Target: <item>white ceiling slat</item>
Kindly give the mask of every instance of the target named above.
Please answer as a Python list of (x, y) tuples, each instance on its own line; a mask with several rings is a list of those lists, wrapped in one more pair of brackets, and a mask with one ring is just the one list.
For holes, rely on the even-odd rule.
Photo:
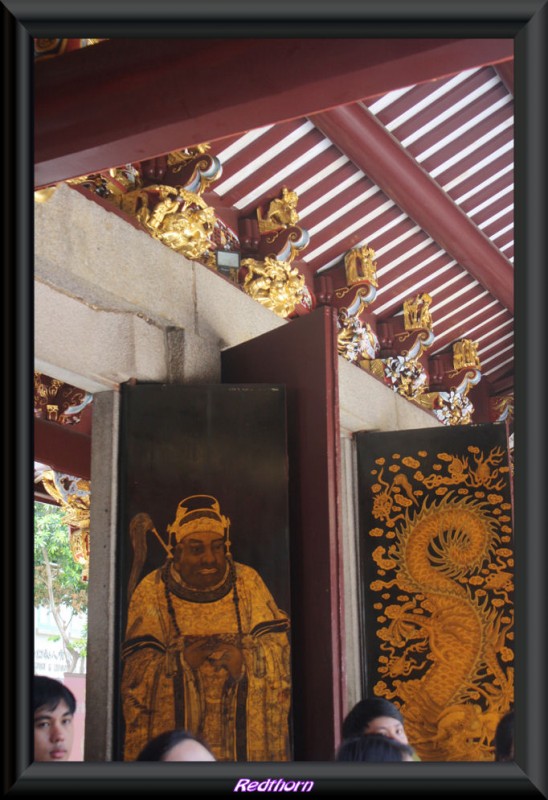
[(493, 139), (500, 133), (502, 133), (513, 125), (513, 118), (509, 118), (497, 126), (488, 133), (478, 139), (467, 147), (461, 150), (441, 165), (431, 170), (430, 175), (434, 178), (441, 174), (455, 164), (462, 160), (469, 155), (474, 152)]
[[(359, 180), (365, 177), (364, 173), (357, 171), (340, 184), (337, 185), (332, 189), (302, 209), (299, 209), (299, 216), (301, 220), (315, 211), (315, 210), (324, 206), (332, 199), (337, 196), (339, 196), (347, 189)], [(300, 197), (300, 191), (298, 187), (295, 190)]]
[[(471, 280), (466, 286), (452, 294), (444, 300), (442, 300), (436, 304), (436, 312), (437, 312), (448, 304), (454, 302), (455, 299), (467, 293), (480, 284), (475, 280)], [(474, 299), (469, 301), (465, 304), (459, 305), (459, 308), (451, 312), (447, 315), (438, 320), (438, 325), (440, 325), (453, 315), (454, 313), (459, 312), (468, 305), (477, 300), (476, 296)], [(488, 295), (487, 291), (483, 294)]]
[(479, 229), (482, 230), (497, 220), (506, 215), (513, 212), (513, 203), (512, 205), (507, 206), (495, 214), (491, 217), (480, 224), (478, 226)]
[[(443, 284), (435, 289), (433, 288), (428, 292), (435, 301), (437, 296), (445, 293), (451, 285), (463, 279), (465, 273), (455, 275)], [(436, 310), (446, 304), (447, 300), (441, 302), (438, 304), (433, 306)], [(465, 289), (468, 291), (471, 287), (469, 286)], [(452, 295), (451, 300), (452, 298), (458, 295)]]
[[(377, 259), (383, 256), (392, 249), (416, 233), (420, 233), (421, 230), (418, 226), (414, 226), (408, 229), (397, 237), (393, 239), (384, 246), (377, 249), (376, 254)], [(390, 270), (390, 262), (382, 267), (381, 267), (378, 273), (386, 268)], [(431, 243), (433, 240), (429, 239)]]
[(393, 131), (441, 98), (466, 80), (473, 74), (479, 71), (479, 67), (458, 74), (429, 94), (419, 102), (412, 106), (386, 125), (387, 130)]
[(485, 119), (486, 119), (502, 107), (510, 102), (511, 98), (508, 96), (501, 99), (488, 108), (481, 112), (471, 120), (465, 123), (457, 128), (423, 152), (415, 157), (419, 164), (458, 138)]
[(486, 377), (500, 370), (502, 367), (507, 365), (513, 363), (514, 359), (513, 357), (508, 359), (507, 359), (490, 370), (485, 372), (482, 371), (482, 374)]
[(216, 185), (216, 193), (221, 197), (281, 153), (291, 145), (300, 139), (313, 129), (314, 125), (311, 122), (307, 121), (282, 139), (259, 156), (258, 156), (239, 170), (226, 180)]
[[(357, 197), (349, 201), (326, 218), (309, 230), (310, 236), (322, 230), (335, 220), (339, 220), (352, 210), (376, 194), (380, 191), (379, 187), (374, 186), (361, 194)], [(376, 217), (381, 214), (386, 210), (394, 205), (393, 201), (388, 201), (377, 207), (373, 213)], [(368, 215), (358, 222), (358, 227), (366, 222), (371, 215)]]
[[(435, 253), (412, 268), (406, 271), (405, 276), (399, 276), (390, 283), (378, 288), (377, 297), (383, 297), (385, 293), (392, 289), (402, 282), (402, 278), (408, 278), (414, 274), (422, 270), (431, 263), (441, 257), (446, 255), (444, 251), (440, 250)], [(441, 267), (433, 273), (428, 272), (423, 278), (417, 282), (417, 286), (421, 286), (427, 282), (432, 280), (455, 266), (457, 263), (453, 260)], [(409, 294), (409, 289), (382, 305), (376, 306), (371, 310), (379, 316), (399, 301), (403, 301)]]
[[(493, 174), (483, 181), (473, 187), (467, 192), (454, 200), (454, 201), (458, 206), (481, 191), (494, 183), (508, 173), (513, 171), (513, 164), (511, 163), (504, 168)], [(508, 185), (513, 189), (513, 181)], [(441, 187), (445, 189), (446, 191), (446, 187)]]
[[(391, 220), (383, 226), (370, 234), (367, 239), (362, 241), (358, 246), (360, 246), (371, 243), (372, 247), (374, 242), (387, 232), (397, 225), (399, 225), (410, 218), (403, 212), (401, 215)], [(414, 230), (417, 229), (415, 225)]]
[(433, 241), (430, 237), (426, 237), (424, 240), (399, 257), (388, 264), (377, 270), (377, 277), (382, 277), (399, 265), (414, 255), (433, 243)]
[[(473, 327), (468, 329), (467, 334), (469, 339), (473, 333), (480, 328), (484, 327), (486, 324), (490, 324), (495, 319), (499, 316), (504, 313), (504, 309), (501, 309), (498, 313), (493, 316), (486, 322), (479, 323)], [(488, 332), (481, 337), (480, 338), (482, 339), (488, 336), (492, 335), (498, 331), (503, 329), (509, 325), (513, 325), (513, 320), (509, 319), (511, 320), (506, 320), (495, 328), (490, 328)]]
[[(489, 90), (493, 85), (497, 83), (496, 79), (492, 79), (491, 81), (484, 84), (476, 90), (463, 98), (425, 124), (401, 141), (402, 146), (407, 147), (427, 134), (434, 130), (445, 121), (456, 115), (462, 110), (468, 106), (476, 99)], [(503, 102), (499, 100), (500, 106), (505, 104), (510, 101), (505, 97)]]
[(492, 241), (493, 241), (499, 238), (509, 231), (513, 231), (514, 226), (512, 222), (503, 228), (499, 231), (489, 237)]
[(489, 363), (498, 358), (505, 353), (510, 351), (514, 349), (514, 345), (512, 344), (507, 347), (500, 350), (497, 354), (493, 355), (486, 359), (482, 362), (482, 367)]
[[(433, 273), (425, 273), (414, 285), (412, 291), (408, 288), (403, 291), (382, 306), (373, 309), (378, 316), (382, 316), (385, 311), (397, 304), (402, 304), (404, 300), (411, 295), (423, 290), (430, 294), (432, 298), (438, 293), (448, 286), (462, 278), (464, 274), (455, 276), (445, 283), (444, 286), (434, 290), (428, 287), (432, 280), (448, 271), (457, 262), (452, 262), (438, 269)], [(402, 278), (400, 277), (390, 285), (394, 286), (402, 282)], [(434, 257), (438, 257), (445, 254), (441, 252)], [(433, 313), (433, 323), (435, 327), (436, 321)], [(417, 270), (416, 266), (412, 272)], [(399, 311), (396, 316), (400, 313)]]
[[(295, 190), (299, 197), (307, 192), (309, 189), (314, 187), (327, 177), (337, 170), (345, 164), (349, 163), (349, 159), (345, 156), (340, 156), (339, 158), (332, 162), (307, 181), (297, 186)], [(360, 173), (358, 173), (356, 177), (360, 178)]]
[[(506, 187), (480, 204), (469, 211), (468, 214), (471, 218), (478, 213), (491, 205), (499, 199), (503, 197), (510, 192), (513, 192), (513, 186), (511, 185)], [(513, 209), (513, 205), (511, 208)], [(477, 227), (481, 227), (481, 225)]]
[[(507, 334), (499, 339), (484, 347), (481, 346), (481, 339), (475, 339), (479, 346), (479, 350), (481, 353), (482, 362), (486, 363), (484, 356), (484, 354), (496, 347), (496, 348), (500, 348), (501, 343), (514, 336), (513, 330)], [(498, 349), (496, 355), (497, 357), (502, 351)]]
[(258, 128), (248, 132), (239, 138), (225, 149), (217, 153), (217, 157), (223, 165), (229, 161), (233, 156), (245, 149), (253, 142), (255, 141), (266, 132), (274, 127), (274, 125), (268, 125), (261, 128)]
[(287, 177), (295, 172), (302, 166), (318, 155), (330, 146), (330, 142), (326, 140), (322, 140), (309, 150), (277, 172), (246, 195), (236, 202), (234, 204), (236, 208), (242, 209), (251, 204), (271, 188)]
[[(464, 181), (476, 176), (486, 167), (494, 161), (509, 152), (513, 150), (513, 141), (511, 140), (485, 157), (463, 173), (448, 183), (442, 186), (444, 191), (449, 192), (458, 185)], [(446, 171), (453, 164), (445, 163), (436, 168), (442, 172)], [(509, 165), (513, 169), (513, 162)]]
[[(358, 219), (355, 223), (340, 231), (313, 251), (305, 251), (303, 258), (306, 261), (311, 261), (319, 255), (329, 249), (342, 240), (348, 237), (354, 232), (368, 223), (381, 214), (386, 210), (382, 205), (361, 219)], [(343, 253), (336, 259), (341, 260)], [(388, 202), (393, 205), (391, 201)], [(378, 187), (373, 188), (378, 189)]]
[[(498, 300), (494, 300), (489, 303), (482, 305), (479, 309), (472, 314), (468, 315), (466, 319), (468, 323), (477, 316), (484, 313), (491, 307), (498, 305)], [(444, 329), (438, 332), (438, 338), (446, 337), (449, 334), (458, 329), (463, 329), (463, 323), (461, 319), (459, 322), (454, 324), (450, 327)], [(432, 351), (432, 354), (436, 354), (442, 351), (445, 348), (439, 348), (436, 350)], [(502, 309), (495, 314), (495, 317), (503, 313), (506, 310)], [(448, 315), (445, 319), (447, 319), (452, 315)], [(470, 306), (470, 303), (466, 304)]]
[(389, 92), (378, 99), (368, 107), (371, 112), (375, 114), (386, 108), (401, 97), (413, 89), (415, 85), (412, 85), (407, 87)]

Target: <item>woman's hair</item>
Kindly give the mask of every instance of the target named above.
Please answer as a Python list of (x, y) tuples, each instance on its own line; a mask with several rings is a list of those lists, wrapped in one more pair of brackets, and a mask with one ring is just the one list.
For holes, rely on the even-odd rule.
[(407, 760), (405, 756), (413, 757), (413, 750), (411, 746), (379, 734), (364, 734), (343, 740), (337, 751), (335, 758), (336, 761), (394, 762)]
[(33, 714), (38, 709), (45, 706), (49, 710), (55, 710), (61, 701), (65, 702), (71, 714), (75, 714), (76, 704), (76, 699), (73, 693), (64, 684), (57, 680), (44, 676), (39, 676), (35, 675), (33, 679)]
[(359, 736), (364, 733), (367, 726), (373, 719), (384, 716), (395, 718), (403, 725), (403, 717), (395, 705), (386, 699), (378, 697), (373, 697), (361, 700), (354, 706), (344, 719), (342, 727), (342, 738), (346, 739)]
[(163, 760), (163, 756), (167, 754), (174, 746), (186, 740), (190, 740), (195, 741), (202, 745), (205, 749), (211, 752), (204, 742), (186, 730), (169, 730), (159, 735), (151, 740), (143, 747), (136, 760), (139, 761), (158, 761)]
[(495, 757), (495, 761), (508, 761), (513, 760), (514, 754), (514, 711), (510, 711), (501, 718), (497, 726), (494, 739)]

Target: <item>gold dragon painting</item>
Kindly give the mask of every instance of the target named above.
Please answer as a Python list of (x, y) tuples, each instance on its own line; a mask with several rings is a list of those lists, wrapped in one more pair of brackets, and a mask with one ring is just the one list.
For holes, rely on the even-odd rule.
[(374, 650), (374, 658), (368, 657), (369, 692), (396, 702), (405, 717), (407, 735), (423, 761), (492, 761), (492, 742), (497, 722), (513, 703), (513, 580), (512, 509), (510, 500), (507, 451), (499, 445), (486, 447), (469, 444), (458, 454), (422, 445), (404, 454), (393, 451), (371, 460), (368, 469), (369, 512), (365, 530), (366, 626), (370, 651)]

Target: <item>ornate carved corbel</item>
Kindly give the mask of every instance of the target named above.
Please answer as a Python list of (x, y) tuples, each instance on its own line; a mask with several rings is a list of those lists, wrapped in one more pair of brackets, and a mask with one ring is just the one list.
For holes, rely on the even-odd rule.
[(452, 353), (438, 354), (430, 359), (431, 388), (438, 389), (424, 394), (420, 399), (420, 404), (425, 407), (431, 408), (441, 422), (447, 425), (470, 424), (475, 410), (473, 404), (468, 396), (470, 390), (481, 381), (481, 366), (477, 351), (477, 343), (470, 340), (464, 339), (453, 343)]
[(239, 279), (244, 291), (259, 302), (285, 318), (309, 311), (314, 306), (314, 300), (304, 278), (293, 262), (301, 251), (309, 244), (309, 233), (297, 225), (298, 215), (296, 208), (298, 197), (296, 193), (283, 187), (281, 196), (258, 208), (256, 212), (256, 220), (244, 219), (240, 221), (240, 235), (242, 250), (246, 257), (242, 260)]
[(45, 489), (56, 501), (64, 511), (63, 521), (69, 528), (69, 542), (74, 560), (82, 567), (82, 580), (87, 582), (89, 573), (90, 527), (90, 482), (81, 478), (77, 478), (48, 469), (41, 472), (40, 478)]
[(296, 259), (301, 251), (306, 248), (309, 242), (309, 236), (308, 231), (297, 224), (299, 220), (296, 208), (299, 196), (294, 192), (283, 186), (280, 198), (275, 198), (256, 209), (256, 218), (245, 218), (240, 220), (239, 231), (242, 248), (242, 255), (261, 261), (268, 258), (291, 263)]
[[(324, 302), (338, 308), (338, 353), (351, 362), (358, 363), (362, 361), (375, 359), (378, 354), (380, 347), (372, 315), (363, 314), (376, 297), (377, 284), (375, 254), (373, 249), (366, 245), (349, 250), (344, 257), (344, 269), (345, 285), (332, 290)], [(338, 270), (330, 276), (325, 276), (324, 281), (330, 280), (332, 286), (342, 273)], [(320, 290), (322, 276), (318, 276), (317, 283)], [(342, 298), (346, 298), (346, 305), (341, 304)], [(322, 298), (326, 294), (324, 290), (321, 294)]]
[(425, 362), (425, 352), (434, 343), (433, 323), (429, 308), (432, 299), (427, 293), (406, 299), (403, 304), (403, 314), (377, 323), (377, 331), (379, 342), (380, 358), (360, 361), (361, 367), (383, 381), (395, 391), (410, 400), (416, 401), (428, 391), (429, 377)]
[(90, 393), (38, 372), (34, 372), (34, 413), (35, 417), (55, 422), (64, 425), (73, 425), (79, 423), (81, 412), (92, 401), (93, 397)]
[(498, 395), (490, 397), (489, 401), (490, 413), (490, 421), (497, 423), (498, 422), (508, 422), (510, 425), (513, 421), (514, 415), (514, 394), (508, 394), (506, 395)]
[(220, 160), (208, 153), (209, 144), (203, 144), (137, 163), (68, 181), (69, 184), (78, 185), (111, 202), (124, 212), (135, 218), (142, 228), (154, 238), (190, 259), (198, 261), (211, 268), (216, 266), (215, 251), (219, 249), (239, 249), (239, 242), (227, 226), (217, 217), (214, 209), (207, 205), (201, 196), (222, 173)]
[(242, 260), (242, 266), (246, 271), (243, 286), (244, 291), (254, 299), (280, 316), (286, 318), (293, 314), (298, 305), (306, 300), (306, 289), (305, 280), (298, 270), (286, 262), (267, 257), (262, 262), (250, 258)]

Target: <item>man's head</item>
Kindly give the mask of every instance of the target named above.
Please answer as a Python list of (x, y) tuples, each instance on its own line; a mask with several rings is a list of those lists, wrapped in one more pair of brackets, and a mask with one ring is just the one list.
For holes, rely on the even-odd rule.
[(76, 701), (74, 696), (68, 688), (58, 681), (44, 676), (34, 676), (33, 691), (34, 737), (34, 761), (65, 761), (69, 758), (73, 741), (73, 717), (76, 707)]
[(496, 729), (494, 741), (495, 753), (495, 760), (499, 762), (506, 761), (514, 761), (514, 712), (510, 711), (501, 718)]
[(138, 755), (136, 761), (216, 761), (214, 755), (200, 739), (188, 731), (175, 729), (167, 731), (157, 736), (148, 742)]
[(358, 761), (381, 762), (413, 761), (413, 750), (410, 746), (385, 735), (375, 734), (367, 734), (343, 740), (337, 751), (335, 761)]
[(229, 520), (220, 513), (219, 505), (215, 498), (205, 495), (197, 495), (179, 502), (176, 518), (168, 530), (175, 539), (174, 558), (174, 567), (179, 573), (183, 581), (192, 589), (206, 590), (211, 588), (222, 581), (226, 574), (228, 565), (227, 560)]
[(343, 722), (342, 733), (343, 739), (347, 739), (365, 734), (380, 734), (405, 744), (409, 743), (404, 729), (403, 718), (396, 706), (383, 698), (372, 697), (359, 701), (350, 711)]

